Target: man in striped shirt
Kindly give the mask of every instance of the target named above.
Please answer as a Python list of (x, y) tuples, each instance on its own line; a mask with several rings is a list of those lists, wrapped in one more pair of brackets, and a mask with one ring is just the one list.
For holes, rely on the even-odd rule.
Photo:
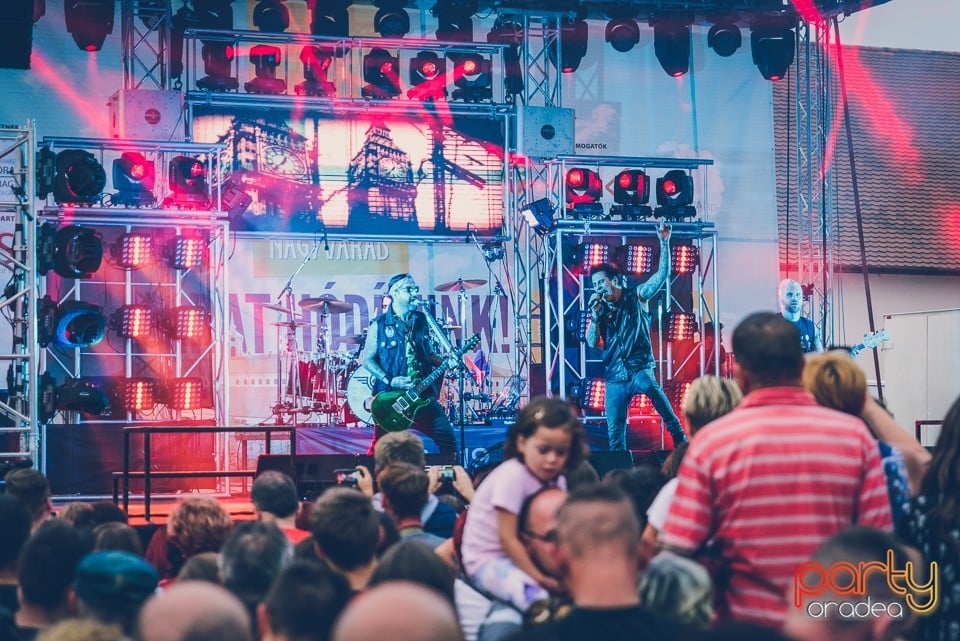
[(799, 384), (804, 361), (796, 327), (777, 313), (755, 313), (744, 320), (733, 333), (734, 375), (746, 395), (736, 410), (704, 427), (692, 441), (678, 473), (679, 483), (664, 527), (663, 544), (701, 558), (709, 548), (715, 583), (723, 595), (725, 616), (779, 627), (783, 623), (795, 569), (825, 540), (849, 525), (857, 524), (892, 530), (892, 521), (883, 472), (874, 440), (861, 419), (822, 407)]

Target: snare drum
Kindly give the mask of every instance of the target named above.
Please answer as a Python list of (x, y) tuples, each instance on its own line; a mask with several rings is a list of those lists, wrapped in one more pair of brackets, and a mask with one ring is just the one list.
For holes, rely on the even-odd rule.
[(360, 365), (349, 377), (346, 388), (347, 405), (355, 417), (362, 423), (372, 425), (373, 420), (370, 410), (370, 404), (372, 400), (372, 391), (375, 380), (367, 369)]

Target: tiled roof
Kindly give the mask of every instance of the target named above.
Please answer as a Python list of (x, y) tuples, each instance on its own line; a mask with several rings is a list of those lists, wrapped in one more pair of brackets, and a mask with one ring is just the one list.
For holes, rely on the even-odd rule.
[[(842, 48), (868, 267), (873, 272), (906, 273), (960, 273), (960, 76), (960, 54), (952, 53), (855, 47)], [(781, 263), (788, 264), (795, 260), (797, 210), (794, 81), (790, 75), (774, 85), (774, 105)], [(860, 266), (851, 168), (838, 76), (834, 71), (834, 130), (830, 137), (835, 146), (832, 165), (835, 196), (837, 200), (834, 260), (837, 269)], [(792, 246), (789, 259), (785, 253), (787, 238)]]

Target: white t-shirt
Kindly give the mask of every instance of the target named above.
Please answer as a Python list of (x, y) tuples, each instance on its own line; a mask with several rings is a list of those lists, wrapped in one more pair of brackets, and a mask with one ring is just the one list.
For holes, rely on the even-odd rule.
[(659, 491), (651, 503), (646, 512), (648, 524), (654, 527), (658, 532), (662, 531), (669, 511), (670, 505), (677, 489), (678, 481), (677, 477), (668, 481)]

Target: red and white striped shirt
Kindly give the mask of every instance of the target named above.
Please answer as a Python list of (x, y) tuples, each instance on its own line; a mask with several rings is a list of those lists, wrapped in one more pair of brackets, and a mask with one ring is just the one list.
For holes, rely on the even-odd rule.
[(784, 619), (795, 570), (823, 541), (853, 523), (892, 531), (891, 511), (876, 442), (861, 419), (817, 405), (813, 396), (798, 387), (771, 387), (750, 392), (733, 412), (705, 426), (692, 440), (678, 473), (679, 483), (663, 531), (664, 544), (694, 553), (711, 538), (723, 542), (723, 557), (732, 573), (724, 596), (731, 617), (779, 627)]

